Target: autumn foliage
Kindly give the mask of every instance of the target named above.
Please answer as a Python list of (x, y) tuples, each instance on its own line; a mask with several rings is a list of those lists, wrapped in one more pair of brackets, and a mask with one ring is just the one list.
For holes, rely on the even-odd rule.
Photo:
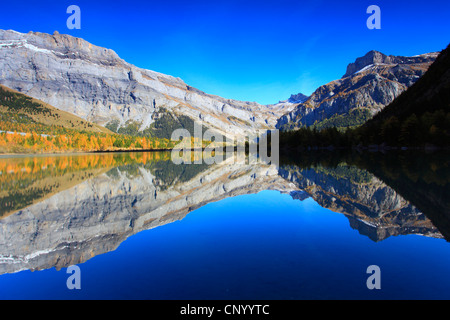
[(46, 130), (47, 133), (26, 132), (27, 129), (1, 120), (0, 125), (0, 152), (9, 153), (16, 153), (20, 152), (29, 153), (70, 152), (77, 152), (82, 151), (86, 152), (97, 151), (143, 150), (155, 150), (170, 149), (176, 144), (170, 140), (148, 137), (141, 137), (125, 136), (114, 134), (83, 132), (67, 129), (50, 131)]
[(136, 136), (116, 134), (106, 129), (77, 117), (63, 112), (25, 95), (4, 87), (0, 86), (0, 153), (42, 153), (77, 152), (135, 150), (154, 150), (171, 149), (176, 143), (169, 140), (144, 135)]

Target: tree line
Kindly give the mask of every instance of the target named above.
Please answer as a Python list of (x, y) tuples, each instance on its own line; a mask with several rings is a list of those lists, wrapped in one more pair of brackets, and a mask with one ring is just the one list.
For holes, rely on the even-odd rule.
[(428, 145), (439, 147), (450, 147), (450, 112), (441, 109), (433, 112), (426, 112), (419, 116), (414, 113), (404, 119), (400, 119), (396, 116), (391, 116), (381, 122), (371, 123), (355, 128), (348, 128), (344, 130), (339, 130), (334, 127), (319, 130), (315, 128), (303, 128), (293, 131), (285, 131), (280, 133), (280, 146), (287, 148), (291, 147), (306, 148), (312, 148), (316, 147), (321, 148), (333, 147), (338, 148), (349, 148), (361, 146), (365, 146), (378, 145), (394, 147), (425, 147)]

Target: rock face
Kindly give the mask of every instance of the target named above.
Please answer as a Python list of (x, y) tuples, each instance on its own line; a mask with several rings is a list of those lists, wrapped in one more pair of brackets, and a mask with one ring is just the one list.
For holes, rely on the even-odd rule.
[(433, 53), (420, 55), (412, 57), (392, 56), (393, 55), (388, 56), (378, 51), (372, 50), (362, 57), (357, 58), (355, 62), (348, 65), (347, 70), (343, 77), (344, 78), (350, 76), (359, 71), (365, 71), (362, 69), (377, 65), (399, 65), (422, 64), (427, 64), (434, 61), (439, 53)]
[(293, 104), (289, 103), (267, 106), (252, 102), (245, 102), (227, 99), (207, 94), (186, 84), (180, 79), (152, 71), (139, 68), (124, 61), (112, 50), (96, 46), (82, 39), (56, 33), (52, 35), (35, 32), (24, 34), (9, 30), (0, 30), (0, 84), (16, 90), (94, 123), (105, 125), (114, 120), (123, 125), (130, 121), (137, 122), (142, 130), (149, 127), (154, 120), (153, 114), (162, 107), (176, 115), (185, 115), (196, 121), (201, 120), (205, 126), (224, 132), (242, 136), (259, 129), (273, 128), (278, 118), (292, 108)]
[(343, 77), (320, 87), (305, 101), (297, 105), (294, 110), (282, 116), (277, 123), (277, 128), (288, 130), (306, 126), (316, 125), (324, 127), (334, 126), (341, 127), (360, 125), (382, 109), (418, 80), (427, 70), (437, 57), (439, 53), (432, 53), (411, 57), (388, 56), (376, 51), (371, 51), (363, 57), (359, 58), (354, 62), (348, 65), (347, 71)]
[[(142, 131), (158, 121), (160, 113), (168, 111), (176, 118), (183, 115), (223, 134), (243, 137), (256, 131), (276, 128), (289, 129), (317, 124), (324, 126), (350, 126), (363, 123), (391, 102), (423, 75), (438, 54), (433, 53), (410, 57), (387, 56), (377, 51), (371, 51), (348, 66), (344, 77), (320, 87), (309, 97), (302, 94), (294, 94), (287, 100), (271, 105), (261, 105), (257, 103), (232, 100), (210, 95), (188, 85), (178, 78), (134, 66), (121, 59), (114, 51), (93, 45), (87, 41), (67, 35), (32, 32), (24, 34), (9, 30), (0, 30), (0, 84), (23, 93), (87, 120), (105, 126), (109, 124), (120, 128), (132, 124)], [(358, 109), (360, 113), (351, 113)]]

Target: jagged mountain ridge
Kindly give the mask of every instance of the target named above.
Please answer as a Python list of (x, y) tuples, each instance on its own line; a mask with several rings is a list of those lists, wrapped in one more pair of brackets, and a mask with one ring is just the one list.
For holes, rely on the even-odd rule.
[(305, 95), (301, 93), (297, 93), (299, 94), (292, 94), (290, 98), (286, 101), (288, 101), (292, 103), (302, 103), (308, 99), (308, 96)]
[(354, 63), (350, 63), (347, 67), (347, 71), (342, 78), (350, 76), (358, 72), (362, 71), (366, 68), (379, 65), (401, 65), (414, 64), (427, 63), (431, 61), (434, 61), (438, 53), (431, 53), (419, 55), (412, 57), (396, 56), (390, 55), (388, 56), (376, 50), (373, 50), (368, 52), (365, 56), (357, 58)]
[(202, 121), (204, 125), (219, 132), (242, 136), (259, 129), (263, 130), (274, 127), (278, 118), (295, 105), (289, 102), (272, 105), (262, 105), (255, 102), (246, 102), (223, 98), (205, 93), (184, 83), (181, 79), (149, 70), (139, 68), (123, 60), (112, 50), (96, 46), (82, 39), (60, 34), (56, 32), (52, 35), (38, 32), (20, 33), (10, 30), (0, 30), (0, 84), (41, 100), (58, 108), (76, 115), (84, 119), (104, 126), (116, 119), (122, 127), (131, 122), (139, 124), (141, 131), (157, 120), (157, 114), (161, 109), (166, 110), (175, 115), (185, 115), (196, 121)]
[(344, 127), (359, 125), (365, 122), (391, 102), (420, 78), (427, 70), (437, 57), (439, 53), (429, 53), (412, 57), (388, 56), (377, 51), (370, 51), (364, 56), (349, 64), (345, 74), (341, 79), (333, 81), (320, 87), (305, 101), (297, 105), (294, 110), (287, 113), (280, 118), (276, 127), (281, 129), (288, 130), (306, 126), (316, 125), (320, 128), (329, 126)]

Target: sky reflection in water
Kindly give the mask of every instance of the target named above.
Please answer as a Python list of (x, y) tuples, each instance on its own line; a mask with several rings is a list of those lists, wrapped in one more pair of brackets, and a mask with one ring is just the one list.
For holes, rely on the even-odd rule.
[[(413, 234), (390, 236), (377, 242), (351, 226), (347, 216), (323, 207), (312, 196), (296, 200), (288, 193), (281, 193), (276, 190), (256, 190), (254, 194), (239, 194), (238, 188), (226, 191), (222, 200), (216, 199), (199, 207), (177, 221), (132, 234), (115, 249), (94, 256), (79, 264), (81, 271), (81, 290), (68, 290), (66, 286), (66, 265), (59, 272), (52, 268), (33, 272), (26, 270), (15, 273), (0, 275), (0, 299), (6, 299), (246, 299), (449, 299), (450, 278), (447, 274), (450, 269), (450, 246), (447, 240)], [(168, 186), (160, 181), (158, 191), (162, 194), (176, 189), (173, 185), (190, 183), (206, 172), (204, 179), (214, 175), (210, 168), (202, 168), (197, 175), (193, 174), (189, 179), (168, 182)], [(381, 269), (381, 290), (370, 290), (365, 286), (368, 275), (365, 271), (369, 265), (378, 265)], [(135, 168), (123, 168), (118, 175), (109, 173), (108, 177), (117, 179), (123, 171), (136, 178), (143, 167), (151, 171), (154, 178), (159, 177), (154, 165), (150, 168), (142, 163)], [(245, 174), (225, 171), (238, 182), (245, 178)], [(82, 183), (105, 177), (105, 172), (101, 172)], [(341, 186), (337, 193), (346, 185), (338, 175), (333, 174)], [(17, 212), (1, 220), (5, 225)], [(311, 172), (298, 168), (305, 178)], [(321, 184), (316, 180), (316, 189)]]

